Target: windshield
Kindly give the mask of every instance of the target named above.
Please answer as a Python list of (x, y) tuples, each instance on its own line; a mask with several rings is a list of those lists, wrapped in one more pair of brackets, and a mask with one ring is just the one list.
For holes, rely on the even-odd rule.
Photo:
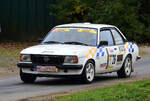
[(47, 36), (42, 43), (43, 44), (70, 44), (83, 45), (96, 46), (97, 42), (97, 29), (91, 28), (56, 28), (52, 30)]

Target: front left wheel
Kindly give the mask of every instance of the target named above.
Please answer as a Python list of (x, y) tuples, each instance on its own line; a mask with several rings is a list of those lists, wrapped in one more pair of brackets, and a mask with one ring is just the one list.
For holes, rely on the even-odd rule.
[(94, 80), (95, 74), (95, 66), (93, 62), (94, 61), (89, 60), (85, 65), (82, 76), (85, 83), (90, 83)]

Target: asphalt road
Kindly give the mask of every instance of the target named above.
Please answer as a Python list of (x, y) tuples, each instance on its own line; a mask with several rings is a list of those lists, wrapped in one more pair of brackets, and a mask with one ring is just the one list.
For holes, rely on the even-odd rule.
[[(5, 101), (19, 99), (33, 96), (37, 96), (52, 93), (56, 93), (66, 91), (68, 90), (82, 88), (87, 86), (87, 84), (82, 84), (82, 83), (75, 80), (70, 79), (66, 79), (50, 78), (38, 78), (36, 82), (37, 83), (31, 84), (23, 84), (18, 75), (17, 77), (13, 77), (5, 79), (1, 79), (0, 82), (0, 101)], [(131, 74), (133, 75), (131, 76), (137, 76), (146, 74), (150, 74), (150, 57), (148, 56), (143, 56), (142, 59), (137, 62), (136, 61), (135, 68), (135, 72)], [(118, 80), (117, 75), (116, 73), (110, 73), (108, 74), (104, 74), (97, 77), (95, 81), (91, 84), (89, 85), (91, 86), (96, 84), (100, 84), (105, 82), (108, 81)]]

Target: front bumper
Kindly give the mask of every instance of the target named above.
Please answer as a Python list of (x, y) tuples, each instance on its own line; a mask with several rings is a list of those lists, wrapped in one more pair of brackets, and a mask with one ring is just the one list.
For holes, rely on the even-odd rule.
[[(58, 70), (57, 72), (42, 71), (38, 71), (34, 68), (37, 66), (41, 66), (39, 65), (38, 65), (30, 63), (19, 63), (17, 64), (20, 69), (21, 67), (22, 72), (25, 73), (30, 74), (34, 74), (41, 77), (42, 75), (42, 77), (53, 76), (70, 76), (77, 75), (75, 76), (80, 75), (82, 74), (83, 66), (84, 65), (72, 64), (58, 65), (54, 65), (52, 66), (56, 66)], [(43, 64), (42, 66), (44, 66)], [(45, 66), (47, 66), (46, 64)]]
[[(79, 70), (83, 68), (83, 65), (67, 64), (63, 65), (53, 65), (51, 66), (55, 66), (59, 69), (63, 69), (66, 70), (64, 69), (71, 70)], [(34, 67), (38, 65), (31, 63), (19, 63), (16, 65), (20, 68), (36, 68)], [(46, 65), (41, 65), (44, 66), (48, 66)]]

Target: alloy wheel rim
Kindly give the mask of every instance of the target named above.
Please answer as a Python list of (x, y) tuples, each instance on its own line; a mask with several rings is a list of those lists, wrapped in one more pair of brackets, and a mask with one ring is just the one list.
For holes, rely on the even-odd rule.
[(86, 68), (86, 76), (88, 81), (92, 81), (94, 78), (94, 65), (91, 63), (89, 63)]
[(126, 59), (125, 68), (125, 72), (127, 76), (129, 76), (131, 72), (131, 59), (129, 58)]

